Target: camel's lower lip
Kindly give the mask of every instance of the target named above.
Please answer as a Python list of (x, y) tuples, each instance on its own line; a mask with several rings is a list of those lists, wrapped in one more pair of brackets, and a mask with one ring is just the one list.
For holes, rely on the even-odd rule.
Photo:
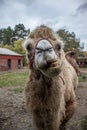
[(46, 69), (50, 68), (50, 65), (48, 64), (41, 66), (38, 68), (42, 69)]
[(48, 77), (51, 77), (49, 78), (56, 76), (60, 73), (61, 69), (60, 67), (56, 66), (52, 66), (52, 67), (41, 69), (40, 70), (42, 73)]
[(57, 63), (53, 63), (51, 64), (47, 64), (40, 67), (40, 69), (47, 70), (47, 69), (56, 68), (57, 67)]

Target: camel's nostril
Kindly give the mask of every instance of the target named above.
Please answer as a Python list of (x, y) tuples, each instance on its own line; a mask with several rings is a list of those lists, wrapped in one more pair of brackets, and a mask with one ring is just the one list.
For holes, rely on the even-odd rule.
[(51, 67), (56, 67), (57, 64), (55, 62), (51, 64)]
[(55, 67), (55, 64), (52, 64), (52, 67)]
[(50, 67), (55, 67), (57, 63), (56, 59), (55, 61), (46, 62), (48, 63)]

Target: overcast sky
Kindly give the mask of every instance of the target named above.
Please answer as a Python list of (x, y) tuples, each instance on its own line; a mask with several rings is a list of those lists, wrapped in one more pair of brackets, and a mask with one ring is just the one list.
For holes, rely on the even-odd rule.
[(23, 23), (26, 28), (30, 28), (30, 31), (41, 24), (44, 24), (50, 26), (55, 31), (57, 31), (59, 29), (64, 28), (70, 31), (70, 32), (74, 31), (78, 39), (79, 37), (82, 43), (83, 41), (85, 44), (85, 49), (87, 49), (87, 0), (52, 0), (54, 1), (50, 0), (0, 0), (0, 28), (11, 26), (13, 28), (16, 24)]

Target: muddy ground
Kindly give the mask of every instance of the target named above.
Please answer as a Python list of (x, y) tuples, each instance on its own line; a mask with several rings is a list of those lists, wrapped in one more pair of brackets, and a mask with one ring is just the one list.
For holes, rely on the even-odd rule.
[[(0, 88), (0, 130), (29, 130), (34, 129), (33, 127), (32, 118), (31, 114), (28, 114), (26, 110), (24, 100), (25, 102), (24, 96), (24, 92), (20, 92), (16, 93), (14, 91), (14, 87), (10, 88), (12, 87), (2, 87), (4, 88)], [(65, 130), (82, 130), (81, 125), (80, 126), (82, 119), (83, 121), (83, 116), (84, 118), (87, 114), (87, 82), (83, 82), (85, 83), (80, 83), (79, 86), (76, 91), (78, 104), (78, 107), (74, 115), (70, 121), (68, 122), (67, 129)]]

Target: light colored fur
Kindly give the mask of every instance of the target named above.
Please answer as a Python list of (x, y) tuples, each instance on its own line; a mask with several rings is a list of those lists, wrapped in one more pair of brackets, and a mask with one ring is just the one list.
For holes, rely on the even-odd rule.
[[(48, 75), (46, 77), (42, 72), (35, 68), (35, 66), (30, 67), (30, 74), (29, 79), (26, 86), (25, 93), (26, 97), (26, 101), (27, 109), (30, 110), (33, 116), (33, 119), (36, 126), (37, 130), (59, 130), (59, 127), (61, 130), (64, 125), (65, 127), (66, 122), (71, 118), (76, 108), (76, 98), (74, 89), (77, 87), (78, 83), (78, 78), (74, 68), (73, 67), (66, 59), (65, 54), (63, 50), (63, 43), (55, 34), (52, 30), (47, 27), (43, 26), (45, 27), (38, 27), (37, 29), (30, 33), (29, 38), (29, 43), (32, 38), (33, 42), (33, 43), (32, 47), (35, 48), (35, 46), (38, 40), (43, 39), (49, 39), (54, 46), (55, 46), (59, 39), (60, 42), (59, 43), (62, 47), (59, 53), (61, 54), (61, 65), (58, 69), (61, 71), (55, 75), (57, 76), (50, 77), (51, 70), (49, 69), (45, 71), (50, 71), (45, 73)], [(27, 54), (28, 58), (30, 56), (32, 57), (34, 50), (32, 51), (31, 56), (29, 51), (30, 50), (27, 50)], [(28, 44), (29, 44), (27, 41), (27, 45), (25, 42), (25, 44), (26, 49)], [(52, 70), (52, 74), (56, 72)], [(59, 63), (59, 59), (58, 57), (58, 61)]]

